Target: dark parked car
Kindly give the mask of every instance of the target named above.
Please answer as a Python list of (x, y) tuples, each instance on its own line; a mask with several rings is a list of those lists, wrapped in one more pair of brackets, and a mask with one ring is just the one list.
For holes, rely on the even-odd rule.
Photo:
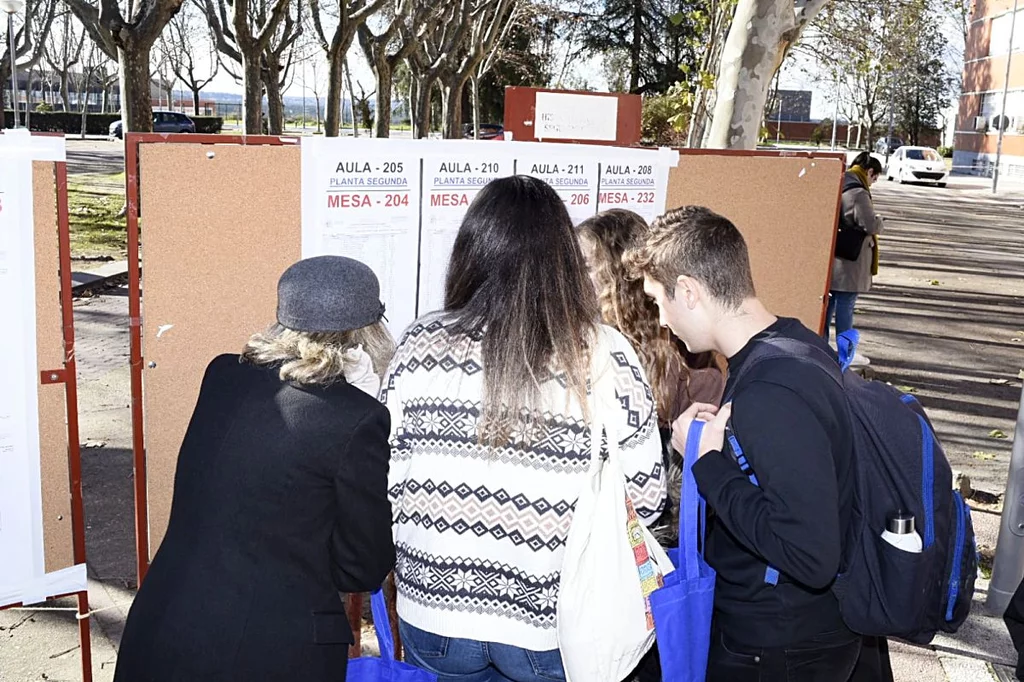
[[(153, 111), (153, 132), (160, 133), (196, 133), (195, 123), (189, 117), (182, 113), (161, 111)], [(111, 124), (109, 130), (109, 139), (123, 139), (122, 121), (118, 120)]]
[(890, 156), (899, 148), (904, 146), (904, 141), (897, 137), (885, 137), (878, 139), (875, 145), (875, 153), (885, 156)]
[[(502, 124), (484, 123), (479, 125), (479, 139), (483, 140), (504, 139), (504, 129)], [(472, 123), (467, 123), (463, 125), (464, 134), (464, 138), (469, 139), (474, 139), (474, 127)]]

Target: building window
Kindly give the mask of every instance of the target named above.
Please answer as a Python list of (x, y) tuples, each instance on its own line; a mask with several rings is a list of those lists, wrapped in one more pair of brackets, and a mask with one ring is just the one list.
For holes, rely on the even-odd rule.
[[(1010, 39), (1012, 12), (1007, 13), (992, 19), (989, 43), (989, 56), (999, 56), (1007, 54)], [(1018, 10), (1013, 38), (1013, 52), (1024, 51), (1024, 10)]]
[[(1005, 114), (1009, 120), (1009, 125), (1006, 130), (1006, 134), (1024, 134), (1024, 90), (1014, 90), (1007, 93)], [(1002, 92), (985, 93), (982, 97), (979, 115), (985, 118), (988, 123), (988, 132), (997, 133), (998, 129), (994, 120), (1002, 113)]]

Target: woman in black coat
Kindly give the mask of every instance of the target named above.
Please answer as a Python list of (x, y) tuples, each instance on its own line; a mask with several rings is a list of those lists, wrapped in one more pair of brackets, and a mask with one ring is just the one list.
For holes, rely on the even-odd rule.
[(242, 355), (221, 355), (209, 365), (178, 459), (168, 530), (130, 611), (121, 644), (115, 682), (344, 681), (351, 632), (339, 592), (362, 593), (379, 587), (395, 561), (387, 493), (389, 413), (376, 399), (377, 386), (395, 345), (383, 324), (378, 282), (369, 267), (345, 257), (319, 257), (295, 263), (282, 277), (278, 289), (278, 328), (253, 336)]

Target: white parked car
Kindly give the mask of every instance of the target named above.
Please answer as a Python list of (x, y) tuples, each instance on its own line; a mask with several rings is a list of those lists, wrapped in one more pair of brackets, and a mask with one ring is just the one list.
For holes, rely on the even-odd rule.
[(945, 161), (934, 148), (904, 146), (897, 149), (890, 158), (886, 173), (886, 177), (888, 181), (897, 180), (902, 184), (910, 182), (927, 182), (934, 183), (939, 187), (945, 187), (949, 173)]

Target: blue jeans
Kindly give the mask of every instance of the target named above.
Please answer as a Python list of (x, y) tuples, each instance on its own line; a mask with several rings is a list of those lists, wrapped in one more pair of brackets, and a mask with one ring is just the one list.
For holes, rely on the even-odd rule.
[(404, 648), (406, 662), (438, 675), (438, 682), (566, 682), (559, 650), (533, 651), (508, 645), (441, 636), (419, 629), (399, 619), (399, 630)]
[(858, 292), (851, 292), (831, 291), (827, 311), (825, 337), (827, 342), (830, 338), (830, 329), (833, 324), (833, 316), (835, 319), (835, 327), (837, 336), (853, 327), (853, 321), (855, 305), (858, 296)]

